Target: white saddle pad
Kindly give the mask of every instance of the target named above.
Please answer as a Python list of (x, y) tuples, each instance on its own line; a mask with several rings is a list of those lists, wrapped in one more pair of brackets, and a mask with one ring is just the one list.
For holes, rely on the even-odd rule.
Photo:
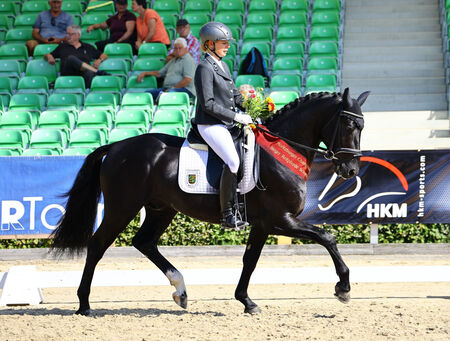
[[(220, 192), (210, 185), (207, 180), (206, 171), (208, 156), (208, 151), (200, 150), (191, 148), (187, 140), (186, 139), (180, 151), (179, 162), (178, 182), (180, 187), (183, 191), (188, 193), (209, 194), (216, 194)], [(244, 147), (244, 161), (243, 165), (244, 169), (244, 174), (242, 179), (238, 185), (241, 194), (244, 194), (252, 190), (255, 186), (255, 182), (253, 174), (254, 161), (255, 138), (251, 129), (245, 126), (244, 134), (247, 134), (247, 143)]]

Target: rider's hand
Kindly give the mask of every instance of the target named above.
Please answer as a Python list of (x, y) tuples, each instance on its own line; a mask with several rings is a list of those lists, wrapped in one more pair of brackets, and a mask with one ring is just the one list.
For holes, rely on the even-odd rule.
[(250, 115), (243, 113), (236, 113), (234, 120), (239, 123), (246, 125), (253, 123), (253, 121)]

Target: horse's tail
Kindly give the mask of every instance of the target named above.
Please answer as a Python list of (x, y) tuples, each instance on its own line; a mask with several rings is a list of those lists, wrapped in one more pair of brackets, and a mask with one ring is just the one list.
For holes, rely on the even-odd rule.
[(92, 235), (97, 211), (97, 207), (101, 192), (100, 185), (100, 178), (99, 174), (103, 156), (109, 151), (111, 145), (106, 145), (97, 149), (87, 156), (80, 170), (79, 171), (72, 187), (63, 197), (68, 197), (65, 213), (58, 223), (58, 227), (52, 232), (53, 242), (50, 251), (60, 254), (67, 252), (70, 254), (79, 253), (86, 247)]

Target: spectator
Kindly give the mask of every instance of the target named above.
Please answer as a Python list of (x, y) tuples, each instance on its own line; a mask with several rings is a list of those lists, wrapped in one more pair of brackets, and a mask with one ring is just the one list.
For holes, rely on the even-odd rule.
[(152, 89), (148, 90), (152, 95), (155, 103), (161, 92), (184, 92), (188, 94), (191, 99), (195, 96), (195, 88), (192, 80), (195, 74), (196, 64), (192, 56), (188, 53), (186, 40), (183, 38), (176, 38), (174, 45), (174, 53), (175, 57), (168, 62), (160, 71), (152, 71), (142, 72), (137, 79), (141, 83), (145, 76), (165, 77), (163, 83), (163, 88)]
[(117, 13), (109, 18), (104, 22), (87, 26), (87, 32), (91, 32), (95, 29), (100, 29), (104, 30), (108, 28), (110, 29), (110, 38), (106, 40), (96, 42), (96, 45), (99, 50), (103, 52), (105, 47), (109, 43), (128, 43), (132, 45), (133, 49), (133, 54), (136, 54), (135, 48), (136, 36), (136, 17), (134, 14), (127, 10), (128, 2), (127, 0), (117, 0), (115, 2)]
[(58, 44), (66, 39), (67, 28), (73, 24), (73, 19), (71, 15), (61, 10), (62, 0), (49, 0), (50, 10), (39, 13), (33, 26), (32, 34), (33, 40), (29, 40), (26, 44), (30, 56), (32, 56), (35, 47), (39, 44)]
[[(55, 58), (61, 58), (61, 75), (76, 76), (81, 75), (84, 79), (87, 87), (89, 88), (93, 77), (97, 75), (107, 75), (107, 73), (99, 69), (101, 62), (109, 58), (105, 54), (95, 48), (91, 45), (80, 41), (81, 33), (81, 28), (78, 26), (70, 26), (67, 31), (67, 41), (62, 43), (53, 51), (45, 55), (44, 57), (50, 64), (55, 65)], [(90, 63), (93, 59), (95, 61), (91, 67)]]
[[(185, 38), (187, 42), (188, 52), (192, 55), (197, 65), (200, 61), (201, 52), (200, 49), (200, 44), (197, 38), (192, 34), (190, 26), (186, 19), (179, 19), (176, 24), (176, 31), (180, 37)], [(173, 51), (173, 47), (169, 52), (166, 59), (166, 63), (174, 57)]]
[(152, 43), (159, 42), (164, 44), (170, 47), (170, 40), (164, 25), (161, 18), (155, 10), (151, 9), (146, 9), (146, 0), (132, 0), (132, 10), (140, 15), (138, 17), (136, 20), (137, 37), (136, 44), (136, 49), (139, 50), (140, 46), (145, 43)]

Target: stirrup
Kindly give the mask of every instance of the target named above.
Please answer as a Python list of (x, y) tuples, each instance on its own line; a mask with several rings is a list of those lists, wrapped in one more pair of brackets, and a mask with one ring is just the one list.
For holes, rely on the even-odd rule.
[(229, 229), (231, 228), (237, 230), (235, 231), (239, 231), (245, 227), (249, 225), (249, 223), (241, 219), (240, 212), (236, 211), (234, 212), (228, 212), (229, 214), (221, 219), (221, 230)]

